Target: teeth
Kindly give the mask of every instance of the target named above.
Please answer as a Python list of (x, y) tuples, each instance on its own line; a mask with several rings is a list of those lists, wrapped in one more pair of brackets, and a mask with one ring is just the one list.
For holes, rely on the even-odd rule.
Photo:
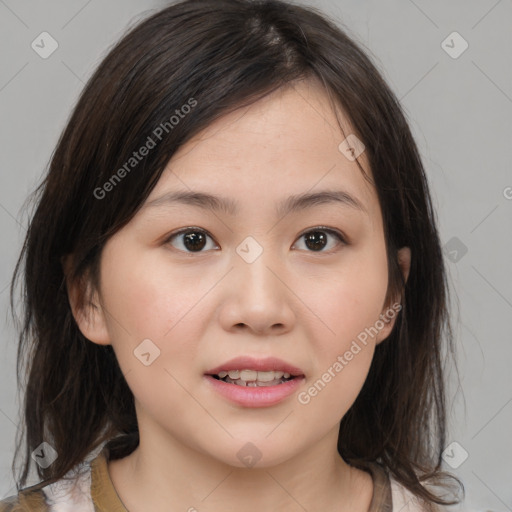
[(222, 371), (218, 373), (218, 378), (223, 379), (228, 376), (232, 380), (241, 380), (245, 382), (256, 382), (256, 381), (264, 383), (267, 382), (271, 382), (277, 379), (278, 380), (282, 378), (290, 378), (291, 375), (288, 373), (280, 371), (258, 371), (250, 370), (244, 369), (246, 370), (238, 370)]
[(238, 370), (222, 371), (218, 373), (218, 377), (225, 382), (248, 387), (262, 387), (273, 386), (284, 383), (286, 379), (290, 379), (291, 375), (290, 373), (281, 371), (258, 371), (245, 369), (243, 370)]
[(275, 379), (269, 382), (251, 381), (245, 381), (241, 379), (231, 380), (228, 375), (224, 380), (226, 383), (238, 385), (246, 387), (265, 387), (274, 386), (286, 382), (282, 379)]
[(257, 374), (257, 379), (254, 379), (261, 382), (271, 382), (272, 380), (279, 379), (284, 375), (283, 372), (267, 371), (269, 372), (256, 372)]
[(255, 381), (258, 380), (258, 373), (257, 371), (249, 370), (242, 370), (240, 373), (240, 379), (247, 382), (251, 381)]

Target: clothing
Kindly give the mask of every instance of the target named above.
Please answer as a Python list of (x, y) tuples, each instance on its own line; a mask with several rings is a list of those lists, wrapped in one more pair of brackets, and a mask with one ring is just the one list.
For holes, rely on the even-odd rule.
[[(46, 484), (42, 482), (24, 489), (17, 494), (0, 501), (0, 512), (128, 512), (117, 493), (110, 478), (108, 471), (109, 449), (105, 446), (91, 461), (81, 463), (67, 475), (69, 479), (64, 478), (52, 484)], [(383, 467), (376, 463), (370, 463), (367, 468), (373, 478), (374, 490), (369, 512), (423, 512), (413, 495), (387, 474)]]

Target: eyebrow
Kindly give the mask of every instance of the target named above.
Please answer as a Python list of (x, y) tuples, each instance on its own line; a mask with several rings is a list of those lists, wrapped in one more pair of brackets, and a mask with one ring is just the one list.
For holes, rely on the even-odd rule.
[[(359, 199), (345, 191), (341, 190), (324, 190), (318, 192), (293, 195), (284, 200), (277, 205), (275, 213), (277, 217), (283, 217), (290, 213), (293, 213), (304, 209), (326, 204), (336, 204), (349, 207), (367, 214), (368, 216), (368, 211)], [(153, 208), (176, 203), (195, 206), (207, 210), (225, 213), (232, 216), (238, 213), (238, 203), (229, 198), (221, 197), (198, 191), (171, 191), (145, 204), (145, 208)]]

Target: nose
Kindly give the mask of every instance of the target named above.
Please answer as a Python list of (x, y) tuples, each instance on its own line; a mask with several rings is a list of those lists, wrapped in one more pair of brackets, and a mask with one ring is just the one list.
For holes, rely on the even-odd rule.
[(280, 263), (267, 257), (268, 252), (264, 251), (255, 261), (251, 262), (246, 261), (235, 254), (233, 262), (235, 267), (229, 275), (229, 281), (225, 283), (225, 289), (220, 315), (220, 322), (226, 331), (234, 332), (246, 330), (259, 335), (274, 335), (289, 332), (293, 327), (295, 320), (293, 285), (287, 282), (290, 278)]

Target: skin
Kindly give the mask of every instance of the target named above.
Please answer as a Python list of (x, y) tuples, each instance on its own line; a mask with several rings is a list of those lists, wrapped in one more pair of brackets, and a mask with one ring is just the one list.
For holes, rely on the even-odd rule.
[[(279, 510), (368, 511), (374, 489), (370, 475), (346, 464), (336, 451), (339, 423), (361, 390), (368, 373), (376, 344), (386, 339), (395, 323), (393, 318), (306, 406), (298, 402), (296, 394), (271, 407), (250, 409), (232, 404), (209, 388), (203, 376), (206, 371), (238, 355), (276, 356), (302, 369), (306, 377), (298, 392), (306, 390), (348, 349), (358, 334), (374, 324), (390, 305), (385, 303), (388, 271), (382, 218), (376, 192), (362, 175), (356, 163), (348, 160), (337, 147), (344, 139), (324, 92), (314, 82), (302, 81), (215, 121), (176, 152), (141, 211), (121, 230), (109, 239), (102, 254), (100, 290), (95, 290), (93, 304), (80, 311), (74, 306), (77, 289), (69, 288), (74, 315), (83, 334), (93, 343), (112, 345), (135, 399), (141, 445), (130, 455), (107, 465), (114, 485), (128, 511), (196, 510), (209, 512)], [(341, 188), (359, 199), (367, 213), (336, 203), (318, 205), (277, 219), (274, 206), (289, 195)], [(178, 204), (150, 208), (146, 204), (172, 190), (199, 190), (238, 201), (240, 210), (236, 216)], [(302, 234), (323, 225), (342, 232), (349, 239), (346, 245), (331, 234), (321, 252), (309, 248)], [(169, 241), (172, 232), (185, 227), (200, 227), (211, 235), (201, 253), (191, 251), (179, 235)], [(147, 367), (134, 357), (133, 350), (147, 337), (160, 349), (160, 356)], [(236, 248), (249, 235), (264, 249), (260, 257), (249, 264), (237, 254)], [(263, 458), (250, 469), (236, 455), (248, 441), (256, 445)], [(396, 254), (406, 279), (410, 268), (410, 250), (405, 247)], [(364, 152), (358, 159), (369, 173)], [(341, 118), (347, 136), (351, 132), (348, 122)]]

